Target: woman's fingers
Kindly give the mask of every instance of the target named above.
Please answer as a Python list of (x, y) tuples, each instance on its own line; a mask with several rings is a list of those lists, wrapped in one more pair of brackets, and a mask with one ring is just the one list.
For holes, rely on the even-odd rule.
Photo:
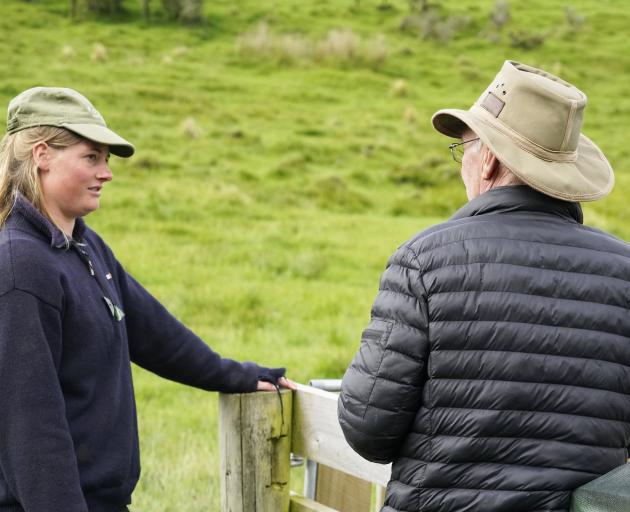
[(259, 380), (257, 383), (257, 391), (275, 391), (275, 389), (274, 385), (268, 382)]
[[(285, 377), (281, 377), (276, 384), (280, 387), (294, 390), (298, 389), (296, 383), (290, 380)], [(264, 381), (258, 381), (257, 386), (257, 391), (275, 391), (276, 389), (274, 385), (268, 382)]]
[(290, 380), (285, 377), (281, 377), (278, 382), (278, 384), (282, 387), (284, 387), (293, 390), (297, 390), (297, 386), (296, 383)]

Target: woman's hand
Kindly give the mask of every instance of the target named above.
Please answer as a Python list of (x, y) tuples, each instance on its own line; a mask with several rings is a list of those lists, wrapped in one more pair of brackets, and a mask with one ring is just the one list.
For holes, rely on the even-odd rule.
[[(290, 380), (285, 377), (281, 377), (277, 382), (277, 385), (282, 388), (286, 388), (294, 390), (298, 389), (296, 383)], [(275, 391), (276, 389), (272, 383), (259, 380), (257, 384), (257, 391)]]

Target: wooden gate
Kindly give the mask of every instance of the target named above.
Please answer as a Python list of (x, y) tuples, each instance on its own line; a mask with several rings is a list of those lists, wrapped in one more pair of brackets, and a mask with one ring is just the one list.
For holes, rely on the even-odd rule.
[[(355, 453), (345, 441), (337, 420), (337, 394), (300, 385), (295, 393), (284, 389), (279, 393), (221, 394), (220, 399), (221, 507), (222, 512), (369, 512), (380, 509), (383, 489), (390, 477), (391, 467), (368, 462)], [(290, 453), (318, 463), (317, 479), (314, 499), (290, 492)]]

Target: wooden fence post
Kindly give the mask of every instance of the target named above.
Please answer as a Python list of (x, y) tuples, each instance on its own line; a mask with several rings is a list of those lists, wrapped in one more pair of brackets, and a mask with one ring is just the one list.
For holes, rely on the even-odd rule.
[(291, 441), (292, 395), (290, 391), (284, 390), (279, 393), (274, 392), (220, 395), (220, 412), (219, 428), (221, 460), (221, 512), (289, 512), (290, 445)]

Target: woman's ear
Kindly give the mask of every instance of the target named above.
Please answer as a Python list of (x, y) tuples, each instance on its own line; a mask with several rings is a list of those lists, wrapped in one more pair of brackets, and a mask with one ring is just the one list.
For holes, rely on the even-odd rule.
[(33, 157), (39, 169), (43, 171), (48, 171), (50, 167), (50, 149), (47, 143), (43, 141), (37, 143), (33, 146), (32, 151)]

